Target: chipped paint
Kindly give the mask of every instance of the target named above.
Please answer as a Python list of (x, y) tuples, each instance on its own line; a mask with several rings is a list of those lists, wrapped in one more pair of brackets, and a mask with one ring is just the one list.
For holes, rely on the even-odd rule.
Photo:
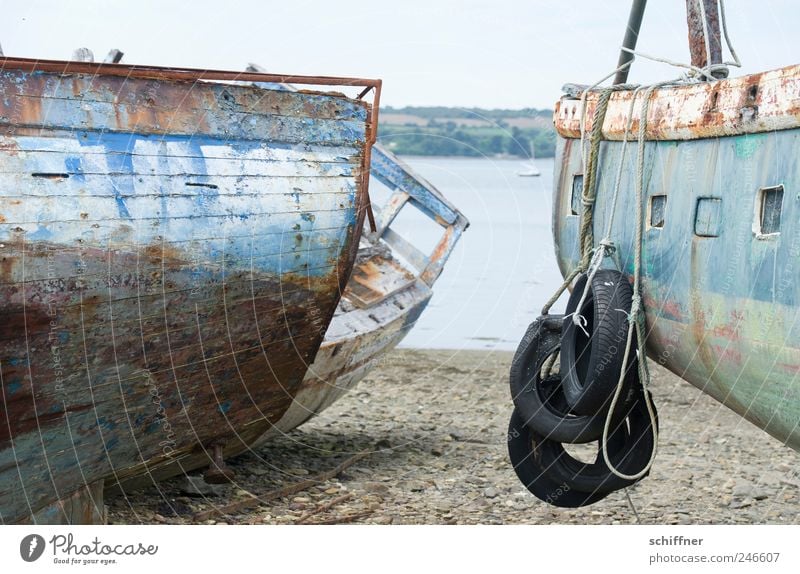
[[(185, 455), (209, 461), (209, 445), (238, 443), (240, 436), (258, 436), (283, 417), (317, 352), (354, 263), (365, 212), (369, 145), (374, 139), (376, 118), (367, 103), (331, 93), (272, 90), (230, 83), (231, 79), (275, 80), (268, 75), (83, 64), (51, 63), (4, 59), (0, 75), (0, 285), (4, 315), (0, 330), (3, 406), (0, 424), (0, 522), (49, 521), (56, 507), (85, 501), (82, 486), (138, 476), (150, 482), (158, 469)], [(346, 79), (306, 78), (311, 84), (344, 85)]]
[[(800, 167), (800, 130), (797, 125), (797, 98), (784, 91), (799, 88), (800, 67), (791, 67), (777, 72), (689, 87), (656, 91), (648, 123), (648, 138), (659, 140), (646, 143), (644, 163), (646, 214), (653, 195), (666, 195), (665, 219), (661, 228), (644, 224), (642, 281), (648, 331), (648, 355), (794, 449), (800, 451), (800, 385), (797, 381), (800, 347), (798, 260), (800, 253)], [(567, 274), (578, 262), (579, 218), (570, 211), (572, 177), (581, 171), (580, 149), (576, 139), (557, 138), (553, 228), (557, 257), (562, 273)], [(617, 248), (612, 264), (632, 276), (635, 233), (636, 142), (625, 154), (621, 190), (611, 238)], [(599, 177), (594, 219), (595, 237), (600, 238), (610, 216), (614, 183), (622, 145), (619, 141), (603, 141), (599, 158)], [(784, 191), (779, 233), (759, 235), (760, 189), (782, 184)], [(749, 95), (748, 86), (760, 86), (752, 104), (758, 106), (760, 119), (786, 129), (752, 132), (732, 115)], [(611, 140), (619, 137), (620, 110), (630, 93), (616, 96), (603, 130)], [(568, 108), (562, 104), (557, 111), (557, 125), (562, 135), (575, 136), (573, 119), (559, 120)], [(714, 121), (704, 122), (702, 110), (713, 93), (720, 94)], [(715, 210), (698, 209), (699, 200), (713, 198)], [(700, 137), (711, 134), (725, 137)]]
[[(372, 175), (394, 191), (380, 215), (381, 225), (376, 233), (363, 235), (358, 261), (320, 350), (291, 406), (274, 428), (257, 440), (258, 445), (281, 433), (289, 431), (319, 413), (352, 388), (394, 348), (414, 326), (433, 294), (432, 287), (461, 235), (470, 224), (464, 215), (435, 188), (389, 151), (376, 144), (373, 148)], [(386, 241), (391, 222), (404, 206), (418, 209), (442, 227), (442, 236), (431, 253), (426, 255), (422, 266), (414, 268), (399, 262), (397, 247)]]
[[(430, 184), (420, 177), (401, 160), (380, 146), (374, 145), (371, 175), (395, 191), (380, 213), (381, 226), (377, 232), (362, 235), (357, 261), (336, 311), (326, 331), (324, 340), (313, 362), (308, 364), (303, 381), (295, 392), (290, 406), (277, 422), (265, 431), (264, 425), (250, 424), (239, 433), (239, 441), (231, 442), (225, 448), (225, 457), (242, 453), (297, 427), (321, 412), (354, 387), (396, 346), (413, 327), (433, 294), (432, 287), (462, 233), (469, 225), (467, 219)], [(421, 267), (411, 268), (398, 260), (396, 251), (385, 239), (391, 220), (403, 207), (419, 209), (442, 227), (442, 237)], [(119, 476), (120, 484), (111, 485), (110, 492), (125, 491), (207, 464), (207, 457), (201, 453), (184, 452), (175, 460), (165, 460), (149, 467), (150, 476), (144, 477), (136, 474)], [(438, 213), (451, 213), (449, 225)]]
[[(767, 132), (800, 127), (800, 64), (772, 71), (731, 79), (682, 85), (656, 90), (653, 94), (648, 113), (646, 138), (652, 140), (685, 140)], [(603, 138), (609, 140), (622, 140), (626, 129), (632, 91), (617, 91), (611, 97), (603, 126)], [(581, 100), (565, 97), (556, 103), (554, 114), (555, 128), (560, 136), (568, 138), (580, 137)], [(590, 133), (599, 93), (595, 91), (586, 97), (586, 132)], [(634, 118), (629, 138), (635, 139), (639, 129), (642, 93), (634, 104)]]

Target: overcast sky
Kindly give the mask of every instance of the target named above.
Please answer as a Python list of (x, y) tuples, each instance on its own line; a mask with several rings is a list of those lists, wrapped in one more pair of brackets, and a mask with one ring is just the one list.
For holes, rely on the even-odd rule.
[[(592, 83), (615, 68), (630, 4), (629, 0), (529, 0), (525, 1), (445, 0), (262, 0), (230, 1), (83, 0), (79, 3), (53, 0), (0, 0), (0, 43), (6, 55), (66, 60), (76, 47), (88, 46), (100, 60), (111, 47), (125, 51), (125, 62), (239, 70), (252, 60), (277, 73), (371, 77), (384, 79), (383, 103), (390, 105), (436, 105), (497, 108), (551, 107), (565, 82)], [(795, 0), (727, 0), (730, 35), (747, 73), (800, 63), (800, 3)], [(684, 0), (649, 0), (638, 47), (643, 52), (688, 62)], [(676, 69), (639, 60), (634, 64), (630, 81), (643, 82), (676, 77)]]

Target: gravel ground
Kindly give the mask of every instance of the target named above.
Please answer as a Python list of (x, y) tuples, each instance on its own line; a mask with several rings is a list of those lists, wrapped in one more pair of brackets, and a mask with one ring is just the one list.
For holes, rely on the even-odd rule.
[[(427, 351), (403, 349), (392, 352), (357, 388), (313, 421), (261, 448), (229, 462), (237, 474), (234, 484), (213, 488), (197, 480), (173, 479), (154, 489), (133, 492), (107, 500), (109, 523), (235, 523), (256, 524), (325, 523), (433, 524), (504, 524), (517, 523), (624, 524), (638, 521), (623, 492), (617, 492), (591, 507), (573, 510), (554, 509), (530, 495), (518, 481), (507, 459), (505, 437), (511, 406), (506, 379), (512, 353), (472, 351)], [(650, 476), (629, 490), (630, 497), (642, 523), (661, 524), (800, 523), (800, 456), (662, 368), (653, 365), (653, 391), (659, 410), (661, 430), (659, 455)], [(351, 464), (335, 477), (319, 482), (313, 479), (345, 462)], [(246, 501), (221, 513), (214, 510), (238, 501)], [(364, 458), (352, 459), (353, 453), (370, 452)]]

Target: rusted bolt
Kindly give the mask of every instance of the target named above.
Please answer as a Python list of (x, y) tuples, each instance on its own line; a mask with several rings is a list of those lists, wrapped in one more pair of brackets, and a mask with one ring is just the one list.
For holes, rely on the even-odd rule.
[(216, 442), (209, 446), (213, 449), (212, 457), (212, 461), (204, 475), (205, 481), (210, 484), (223, 484), (232, 481), (235, 476), (235, 472), (226, 465), (223, 459), (223, 442)]

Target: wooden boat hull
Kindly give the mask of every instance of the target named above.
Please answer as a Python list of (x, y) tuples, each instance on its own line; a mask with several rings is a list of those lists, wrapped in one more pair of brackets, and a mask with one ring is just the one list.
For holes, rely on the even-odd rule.
[[(235, 456), (294, 429), (320, 413), (358, 384), (411, 330), (433, 295), (433, 286), (461, 235), (469, 224), (466, 218), (432, 186), (398, 158), (377, 144), (372, 149), (371, 175), (391, 190), (392, 194), (380, 213), (380, 225), (375, 233), (365, 233), (362, 237), (356, 263), (318, 353), (293, 396), (291, 405), (274, 425), (246, 428), (239, 441), (226, 446), (225, 456)], [(417, 209), (442, 226), (441, 238), (428, 257), (420, 253), (392, 230), (392, 221), (403, 208)], [(151, 467), (149, 477), (135, 475), (114, 486), (112, 492), (127, 491), (147, 485), (148, 481), (164, 479), (201, 466), (208, 460), (197, 453)], [(399, 261), (398, 254), (416, 262), (416, 266)]]
[(272, 91), (240, 85), (116, 75), (40, 72), (6, 67), (0, 74), (0, 288), (3, 304), (0, 343), (3, 409), (0, 425), (0, 520), (5, 523), (41, 518), (58, 522), (47, 505), (76, 496), (100, 483), (144, 474), (151, 481), (150, 469), (198, 453), (208, 461), (212, 445), (248, 442), (283, 417), (315, 356), (354, 262), (363, 221), (371, 110), (365, 103), (329, 93)]
[[(800, 251), (800, 166), (800, 110), (787, 108), (800, 84), (800, 68), (794, 67), (756, 76), (679, 88), (663, 88), (654, 93), (648, 123), (644, 174), (646, 222), (644, 226), (642, 278), (649, 356), (794, 449), (800, 451), (800, 306), (797, 256)], [(555, 113), (558, 136), (554, 196), (553, 228), (557, 257), (562, 273), (567, 274), (578, 264), (579, 217), (576, 213), (573, 185), (582, 174), (579, 134), (575, 130), (580, 114), (577, 100), (562, 100)], [(601, 239), (609, 218), (630, 93), (614, 96), (602, 130), (608, 141), (601, 142), (594, 221), (595, 239)], [(636, 122), (624, 160), (620, 194), (611, 237), (617, 252), (608, 264), (632, 275), (636, 212)], [(764, 204), (764, 194), (782, 185), (782, 202)], [(590, 96), (587, 117), (591, 118), (596, 99)], [(778, 220), (762, 221), (766, 209)]]
[[(321, 347), (291, 406), (277, 424), (258, 440), (258, 444), (298, 426), (327, 408), (364, 378), (389, 351), (398, 345), (415, 324), (432, 297), (434, 284), (463, 232), (469, 225), (467, 218), (435, 188), (389, 151), (376, 144), (373, 149), (372, 176), (394, 191), (381, 212), (381, 226), (375, 234), (366, 234), (362, 239), (358, 260)], [(416, 208), (443, 228), (440, 240), (429, 255), (412, 255), (408, 258), (417, 264), (401, 263), (400, 258), (414, 252), (413, 241), (398, 240), (391, 224), (401, 210), (410, 207)]]
[[(362, 250), (364, 257), (358, 261), (354, 269), (354, 277), (348, 285), (318, 353), (292, 403), (276, 425), (259, 438), (256, 445), (295, 428), (322, 412), (350, 390), (373, 369), (390, 350), (397, 346), (413, 327), (433, 295), (431, 287), (420, 281), (400, 265), (388, 249), (383, 253), (377, 253), (367, 243)], [(353, 301), (354, 285), (360, 280), (379, 284), (388, 274), (403, 275), (406, 281), (404, 285), (381, 300), (364, 305)]]

